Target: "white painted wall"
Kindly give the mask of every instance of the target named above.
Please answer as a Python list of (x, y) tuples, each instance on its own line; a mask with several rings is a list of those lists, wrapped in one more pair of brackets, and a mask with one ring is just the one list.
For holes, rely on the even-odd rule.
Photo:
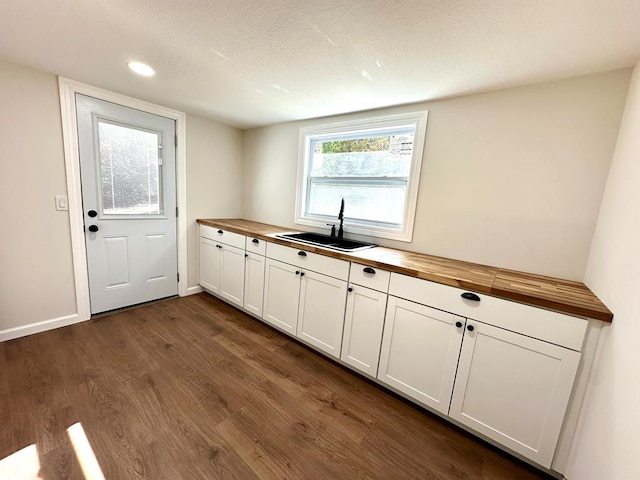
[(640, 62), (634, 70), (620, 131), (591, 249), (585, 278), (585, 282), (615, 314), (613, 324), (603, 329), (596, 359), (567, 476), (571, 480), (623, 480), (640, 479), (640, 356), (640, 307), (638, 301), (640, 289)]
[(0, 143), (2, 150), (0, 160), (0, 331), (18, 326), (75, 314), (76, 309), (68, 212), (55, 212), (54, 195), (66, 195), (66, 184), (57, 78), (52, 75), (39, 72), (0, 61)]
[(286, 123), (245, 132), (244, 218), (293, 228), (299, 128), (334, 121), (421, 109), (430, 110), (413, 239), (412, 243), (377, 241), (387, 246), (570, 279), (582, 280), (627, 92), (630, 70), (620, 70), (583, 77), (450, 99), (440, 101), (317, 120)]
[(187, 189), (188, 241), (188, 288), (197, 287), (198, 281), (198, 249), (199, 243), (197, 218), (237, 218), (241, 216), (242, 204), (242, 131), (192, 115), (187, 115)]

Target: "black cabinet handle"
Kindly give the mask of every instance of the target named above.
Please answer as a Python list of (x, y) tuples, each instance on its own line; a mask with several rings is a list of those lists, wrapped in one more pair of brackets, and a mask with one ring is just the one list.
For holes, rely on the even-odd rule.
[(458, 321), (455, 324), (455, 325), (457, 328), (461, 328), (463, 326), (462, 322)]
[(478, 302), (481, 300), (479, 296), (473, 293), (469, 292), (466, 292), (461, 294), (461, 297), (465, 299)]
[(88, 228), (89, 231), (94, 233), (99, 231), (99, 227), (96, 225), (90, 225)]
[(298, 271), (295, 272), (296, 275), (299, 275), (300, 273), (299, 269)]
[(373, 268), (369, 267), (365, 267), (364, 269), (363, 267), (363, 272), (370, 274), (375, 274), (376, 272)]
[(467, 329), (469, 332), (473, 332), (475, 329), (476, 328), (472, 325), (467, 325)]
[(353, 288), (352, 287), (348, 287), (347, 291), (350, 292), (354, 291), (353, 290)]
[(224, 233), (223, 230), (219, 229), (217, 232), (217, 233), (222, 234)]
[(246, 252), (244, 256), (245, 256), (246, 259), (249, 255), (247, 253)]
[(97, 215), (97, 211), (93, 210), (89, 210), (88, 212), (88, 216), (92, 218), (96, 217)]
[(301, 272), (300, 275), (302, 278), (305, 274), (305, 272)]
[(252, 240), (252, 243), (257, 244), (259, 243), (259, 240), (255, 238)]
[(220, 245), (216, 245), (216, 249), (217, 248), (221, 249), (223, 247)]
[(307, 256), (307, 253), (303, 251), (298, 251), (298, 255), (301, 256)]

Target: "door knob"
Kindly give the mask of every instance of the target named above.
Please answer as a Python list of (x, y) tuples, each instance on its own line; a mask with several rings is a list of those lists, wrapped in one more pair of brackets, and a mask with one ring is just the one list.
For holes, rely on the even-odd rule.
[(97, 216), (97, 211), (93, 210), (89, 210), (88, 213), (87, 213), (89, 217), (93, 218)]
[(99, 231), (99, 227), (96, 225), (90, 225), (88, 228), (89, 231), (94, 233)]

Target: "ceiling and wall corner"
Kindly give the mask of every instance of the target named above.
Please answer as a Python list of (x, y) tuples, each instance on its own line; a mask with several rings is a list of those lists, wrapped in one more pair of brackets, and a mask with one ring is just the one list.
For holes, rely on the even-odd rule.
[[(633, 66), (640, 55), (640, 3), (636, 0), (562, 0), (503, 0), (491, 2), (438, 0), (389, 2), (380, 0), (264, 1), (157, 0), (147, 1), (111, 0), (107, 2), (0, 1), (0, 58), (242, 128), (427, 101)], [(132, 59), (149, 63), (158, 73), (150, 78), (135, 77), (124, 65)]]
[(568, 475), (569, 480), (623, 480), (640, 478), (640, 457), (637, 452), (640, 441), (640, 377), (638, 370), (640, 351), (638, 347), (638, 321), (640, 314), (637, 297), (640, 290), (640, 257), (637, 252), (640, 241), (640, 213), (637, 207), (640, 203), (640, 91), (640, 62), (635, 67), (610, 171), (592, 244), (584, 281), (615, 314), (612, 325), (603, 328), (589, 388), (581, 416), (581, 422), (575, 442)]

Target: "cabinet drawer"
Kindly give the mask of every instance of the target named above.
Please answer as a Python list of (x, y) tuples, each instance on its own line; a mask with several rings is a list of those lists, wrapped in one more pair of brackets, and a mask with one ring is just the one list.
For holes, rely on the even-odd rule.
[(243, 249), (245, 248), (245, 236), (232, 232), (204, 225), (200, 225), (200, 236), (232, 246)]
[(475, 293), (481, 301), (466, 300), (460, 295), (468, 291), (400, 274), (392, 273), (390, 279), (389, 294), (456, 314), (462, 316), (575, 350), (580, 351), (588, 322), (587, 320), (513, 302), (496, 298), (488, 295)]
[(246, 248), (245, 246), (247, 252), (252, 252), (264, 256), (266, 252), (266, 242), (264, 240), (249, 236), (247, 236), (246, 239)]
[[(356, 263), (351, 263), (349, 282), (386, 293), (388, 290), (389, 284), (390, 272), (380, 269), (376, 267), (372, 267)], [(371, 269), (374, 273), (369, 272)]]
[[(346, 281), (349, 274), (349, 262), (317, 254), (272, 243), (268, 243), (266, 250), (267, 257), (275, 259), (289, 264), (298, 266), (303, 269), (307, 269), (313, 271)], [(300, 251), (305, 255), (299, 255)]]

